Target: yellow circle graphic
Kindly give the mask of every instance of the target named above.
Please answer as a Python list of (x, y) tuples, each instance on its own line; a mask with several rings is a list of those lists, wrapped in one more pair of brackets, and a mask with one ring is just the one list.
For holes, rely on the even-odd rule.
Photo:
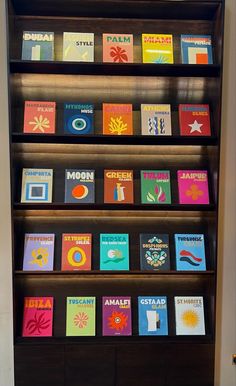
[[(68, 252), (67, 257), (68, 261), (71, 266), (78, 267), (84, 265), (86, 261), (86, 254), (83, 249), (82, 249), (77, 246), (76, 247), (72, 247)], [(80, 261), (76, 261), (75, 258), (75, 254), (77, 253), (81, 255), (81, 257)]]

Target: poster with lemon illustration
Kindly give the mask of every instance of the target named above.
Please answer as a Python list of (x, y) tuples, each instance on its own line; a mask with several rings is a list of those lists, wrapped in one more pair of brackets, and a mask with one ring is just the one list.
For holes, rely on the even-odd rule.
[(192, 296), (194, 297), (186, 296), (187, 297), (180, 296), (176, 296), (175, 299), (175, 306), (176, 328), (176, 335), (205, 335), (204, 307), (203, 300), (203, 296)]
[(54, 248), (55, 234), (46, 234), (30, 233), (32, 234), (27, 233), (25, 236), (24, 246), (23, 267), (23, 271), (53, 271), (54, 252)]

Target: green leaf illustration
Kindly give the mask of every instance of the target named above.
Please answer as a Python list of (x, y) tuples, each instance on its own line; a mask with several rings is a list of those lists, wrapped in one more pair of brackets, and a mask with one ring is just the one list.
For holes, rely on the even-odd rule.
[(155, 202), (155, 197), (149, 192), (148, 191), (146, 198), (148, 202)]

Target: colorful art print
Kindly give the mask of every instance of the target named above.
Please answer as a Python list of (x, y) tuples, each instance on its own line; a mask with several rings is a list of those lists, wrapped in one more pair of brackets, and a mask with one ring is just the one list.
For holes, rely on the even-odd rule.
[(62, 247), (61, 270), (91, 270), (91, 254), (92, 234), (62, 234)]
[(168, 335), (168, 329), (167, 308), (167, 298), (164, 296), (158, 297), (160, 296), (156, 296), (150, 297), (147, 296), (143, 297), (138, 297), (138, 303), (139, 325), (139, 335)]
[(151, 135), (155, 136), (164, 135), (171, 135), (172, 131), (171, 126), (171, 109), (170, 104), (141, 104), (141, 127), (142, 135)]
[(127, 296), (125, 297), (102, 297), (103, 311), (103, 336), (126, 335), (132, 335), (131, 312), (131, 298)]
[(24, 301), (23, 329), (22, 334), (23, 337), (43, 337), (52, 336), (53, 316), (53, 297), (25, 297)]
[(133, 179), (133, 170), (104, 170), (104, 203), (112, 203), (117, 204), (132, 203), (134, 202)]
[(187, 64), (212, 64), (213, 62), (212, 48), (211, 35), (181, 35), (181, 47), (182, 63)]
[(27, 233), (25, 236), (24, 248), (23, 267), (23, 271), (53, 271), (54, 250), (54, 246), (55, 234), (31, 234)]
[(93, 123), (94, 124), (94, 104), (82, 104), (68, 103), (64, 103), (64, 131), (70, 134), (81, 135), (92, 134), (94, 131)]
[(178, 170), (177, 174), (178, 178), (179, 200), (180, 204), (209, 204), (208, 178), (208, 174), (206, 170)]
[(170, 172), (166, 170), (141, 170), (141, 202), (145, 204), (170, 204), (171, 202), (170, 174)]
[(56, 102), (36, 101), (25, 101), (24, 114), (24, 120), (23, 131), (24, 133), (39, 134), (55, 134), (55, 124), (56, 106)]
[(211, 136), (210, 118), (209, 105), (199, 104), (179, 104), (179, 111), (180, 133), (181, 135), (192, 136)]
[(65, 169), (65, 203), (95, 203), (95, 170), (86, 169)]
[(117, 104), (103, 103), (103, 134), (112, 135), (133, 135), (133, 121), (132, 108), (132, 104)]
[(67, 297), (66, 312), (66, 336), (95, 336), (95, 324), (96, 302), (96, 297)]
[(63, 35), (63, 61), (69, 61), (90, 62), (94, 62), (94, 33), (64, 32)]
[(176, 263), (176, 270), (191, 270), (202, 271), (206, 270), (205, 246), (204, 239), (204, 234), (175, 234)]
[(128, 62), (132, 63), (133, 61), (133, 35), (129, 34), (103, 34), (103, 62), (127, 63)]
[(100, 270), (129, 270), (129, 234), (100, 234)]
[(166, 270), (170, 269), (169, 250), (169, 235), (165, 234), (140, 234), (140, 254), (141, 270)]
[(205, 335), (205, 329), (204, 306), (203, 296), (178, 296), (174, 298), (175, 300), (175, 306), (176, 328), (176, 335)]
[(22, 60), (48, 60), (46, 61), (54, 60), (54, 32), (32, 31), (25, 31), (23, 32), (22, 55)]
[(53, 169), (36, 169), (24, 168), (22, 171), (22, 180), (21, 201), (22, 203), (31, 202), (31, 203), (36, 202), (41, 203), (48, 202), (52, 202), (52, 187)]
[(142, 47), (143, 59), (143, 63), (152, 63), (163, 64), (174, 63), (173, 54), (173, 39), (172, 35), (168, 34), (142, 34)]

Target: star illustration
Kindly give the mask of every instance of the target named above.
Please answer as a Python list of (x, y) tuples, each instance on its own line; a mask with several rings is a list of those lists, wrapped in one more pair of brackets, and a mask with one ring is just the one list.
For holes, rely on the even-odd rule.
[(191, 127), (190, 133), (192, 133), (196, 131), (200, 133), (202, 133), (201, 128), (202, 125), (203, 127), (203, 124), (199, 124), (196, 119), (193, 124), (189, 124), (187, 125)]

